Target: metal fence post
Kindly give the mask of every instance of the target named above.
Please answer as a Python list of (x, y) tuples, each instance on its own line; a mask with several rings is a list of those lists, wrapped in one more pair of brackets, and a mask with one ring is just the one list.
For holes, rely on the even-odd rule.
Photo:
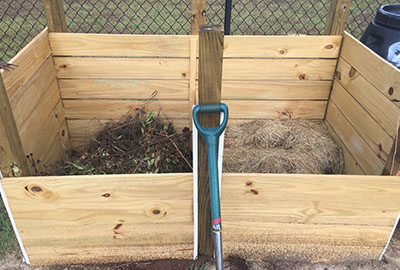
[(224, 34), (226, 35), (230, 35), (231, 29), (231, 20), (232, 4), (232, 0), (226, 0), (225, 5), (225, 12), (224, 29)]

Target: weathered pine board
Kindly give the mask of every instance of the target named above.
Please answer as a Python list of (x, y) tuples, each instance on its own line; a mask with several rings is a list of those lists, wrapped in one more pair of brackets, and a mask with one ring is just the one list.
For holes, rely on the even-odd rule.
[(294, 175), (252, 174), (224, 174), (222, 181), (222, 198), (221, 202), (224, 246), (224, 256), (233, 255), (238, 255), (245, 258), (252, 254), (252, 259), (259, 260), (273, 257), (283, 259), (293, 257), (314, 261), (364, 259), (377, 259), (382, 251), (389, 238), (400, 209), (400, 184), (395, 177), (384, 177), (336, 175)]
[(223, 70), (223, 80), (293, 80), (297, 81), (308, 80), (332, 80), (337, 62), (335, 59), (224, 59)]
[(169, 174), (147, 175), (136, 175), (49, 177), (41, 177), (6, 179), (1, 180), (21, 237), (32, 265), (49, 264), (96, 263), (116, 261), (134, 261), (164, 258), (191, 258), (193, 247), (192, 184), (192, 174)]
[[(141, 35), (86, 34), (63, 33), (49, 33), (49, 39), (54, 56), (100, 56), (129, 57), (181, 57), (185, 58), (189, 57), (189, 40), (194, 39), (198, 42), (197, 36)], [(229, 58), (241, 57), (254, 58), (337, 58), (339, 52), (342, 36), (248, 36), (244, 37), (240, 36), (226, 36), (224, 46), (224, 57)]]
[[(54, 79), (56, 75), (52, 58), (50, 55), (45, 61), (32, 76), (21, 88), (10, 100), (13, 112), (17, 125), (17, 126), (21, 126), (25, 121), (32, 114), (34, 110), (40, 110), (41, 102), (43, 98), (47, 95), (56, 94), (56, 99), (60, 98), (58, 94), (58, 89), (54, 89), (57, 83)], [(55, 93), (48, 93), (52, 91)]]
[(324, 118), (327, 102), (328, 101), (305, 101), (301, 100), (297, 101), (289, 100), (221, 100), (229, 106), (229, 119), (263, 119), (286, 118), (320, 119)]
[(66, 57), (54, 57), (58, 79), (69, 78), (73, 78), (77, 79), (81, 78), (112, 79), (189, 79), (189, 62), (187, 59), (165, 58), (88, 58)]
[(84, 79), (80, 80), (72, 79), (60, 79), (59, 83), (62, 99), (87, 99), (91, 98), (104, 99), (147, 99), (151, 98), (154, 91), (157, 91), (156, 99), (178, 99), (187, 100), (189, 97), (188, 82), (184, 80), (116, 80), (96, 79), (92, 80)]
[[(329, 124), (327, 120), (326, 119), (325, 124), (331, 136), (337, 144), (339, 144), (342, 150), (344, 161), (344, 173), (348, 175), (365, 175), (364, 171), (343, 142), (331, 125)], [(331, 107), (329, 106), (334, 106), (336, 105), (332, 104), (327, 106)], [(336, 113), (338, 113), (337, 110)], [(332, 112), (329, 113), (332, 114)], [(331, 117), (331, 115), (328, 116)]]
[(134, 113), (139, 109), (144, 107), (147, 111), (151, 111), (157, 114), (161, 109), (160, 116), (165, 117), (170, 119), (181, 118), (189, 118), (188, 104), (188, 100), (156, 100), (148, 101), (126, 100), (64, 100), (65, 115), (67, 118), (88, 119), (117, 119), (128, 113)]
[[(189, 62), (187, 59), (165, 58), (89, 58), (63, 57), (54, 57), (57, 70), (57, 75), (59, 79), (67, 78), (84, 79), (90, 78), (99, 79), (189, 79)], [(336, 60), (332, 59), (225, 59), (223, 67), (223, 79), (240, 80), (332, 80), (336, 64)]]
[[(100, 129), (104, 127), (107, 122), (112, 121), (105, 119), (68, 119), (67, 122), (68, 128), (70, 135), (72, 148), (76, 150), (87, 144)], [(177, 132), (181, 132), (186, 127), (190, 127), (189, 123), (187, 118), (183, 119), (170, 119), (174, 127)]]
[(327, 100), (329, 95), (332, 83), (331, 81), (253, 81), (250, 83), (246, 81), (222, 81), (222, 99), (229, 100), (229, 99), (242, 100), (278, 100), (282, 99), (297, 100)]
[(48, 33), (46, 28), (38, 35), (26, 46), (9, 62), (18, 66), (13, 70), (7, 72), (2, 70), (2, 74), (8, 95), (9, 98), (11, 99), (34, 74), (49, 56), (51, 52), (48, 40)]
[(341, 53), (341, 57), (343, 58), (351, 65), (365, 78), (380, 91), (398, 106), (400, 106), (399, 102), (400, 100), (400, 71), (396, 68), (364, 45), (349, 34), (345, 32), (343, 41), (343, 45)]
[(354, 158), (366, 174), (371, 175), (380, 175), (384, 166), (384, 162), (375, 153), (359, 134), (358, 132), (349, 122), (333, 101), (329, 101), (328, 108), (326, 116), (326, 120), (333, 129)]
[(336, 73), (336, 79), (360, 104), (382, 127), (388, 134), (394, 137), (396, 133), (397, 119), (400, 114), (400, 108), (397, 106), (378, 90), (373, 85), (348, 63), (342, 58), (340, 58)]
[(379, 159), (386, 162), (394, 139), (384, 130), (358, 102), (343, 88), (339, 82), (335, 80), (331, 96), (331, 99), (351, 124), (354, 128), (371, 148)]

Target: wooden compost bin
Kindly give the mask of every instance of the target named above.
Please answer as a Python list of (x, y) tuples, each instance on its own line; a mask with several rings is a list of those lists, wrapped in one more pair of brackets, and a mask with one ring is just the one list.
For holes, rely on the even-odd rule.
[[(238, 255), (255, 259), (274, 256), (311, 258), (315, 261), (356, 258), (378, 258), (389, 239), (400, 209), (400, 182), (396, 177), (379, 176), (390, 161), (391, 150), (396, 132), (396, 121), (399, 115), (400, 72), (349, 35), (339, 36), (225, 36), (222, 94), (222, 99), (230, 108), (230, 123), (258, 119), (285, 118), (324, 119), (332, 135), (342, 147), (344, 154), (346, 175), (223, 174), (222, 185), (222, 208), (224, 255)], [(179, 128), (190, 125), (190, 111), (196, 100), (198, 36), (150, 36), (50, 33), (44, 30), (11, 61), (19, 67), (2, 75), (25, 155), (31, 153), (44, 164), (51, 164), (64, 158), (65, 149), (78, 148), (88, 141), (102, 123), (119, 117), (140, 106), (157, 90), (158, 94), (154, 100), (145, 103), (149, 110), (161, 110)], [(3, 178), (0, 182), (27, 257), (32, 264), (123, 261), (163, 258), (193, 258), (193, 194), (192, 173), (177, 174)], [(9, 164), (1, 163), (3, 174), (9, 174)]]

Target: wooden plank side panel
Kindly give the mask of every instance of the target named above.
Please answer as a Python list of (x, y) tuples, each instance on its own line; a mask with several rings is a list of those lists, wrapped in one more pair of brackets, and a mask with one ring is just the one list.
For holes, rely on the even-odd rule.
[(84, 79), (88, 78), (103, 79), (189, 79), (189, 59), (148, 58), (95, 58), (57, 57), (54, 58), (57, 71), (57, 75), (59, 79), (67, 78)]
[(189, 41), (192, 36), (184, 35), (132, 35), (110, 34), (54, 33), (49, 34), (50, 45), (55, 56), (98, 56), (131, 57), (189, 57)]
[(48, 32), (46, 28), (38, 35), (26, 46), (9, 62), (18, 66), (18, 67), (13, 70), (6, 72), (2, 70), (2, 74), (6, 88), (8, 93), (8, 97), (11, 99), (32, 76), (49, 56), (51, 52), (48, 40)]
[(87, 99), (91, 98), (106, 99), (149, 99), (155, 91), (157, 92), (156, 99), (180, 99), (187, 100), (189, 96), (188, 91), (189, 86), (187, 80), (171, 80), (167, 81), (163, 80), (107, 80), (103, 79), (89, 80), (85, 79), (81, 80), (69, 79), (60, 79), (59, 83), (62, 99)]
[(192, 182), (192, 174), (159, 174), (155, 175), (86, 176), (60, 177), (20, 178), (13, 180), (3, 179), (1, 183), (4, 189), (29, 258), (34, 265), (45, 264), (96, 263), (116, 261), (134, 261), (165, 258), (191, 258), (193, 247)]
[(335, 59), (330, 60), (322, 59), (225, 59), (223, 66), (223, 80), (293, 80), (299, 81), (306, 80), (332, 80), (337, 62)]
[[(46, 98), (45, 95), (57, 94), (58, 90), (59, 89), (55, 89), (56, 82), (55, 81), (56, 75), (52, 58), (50, 55), (45, 61), (28, 81), (10, 100), (13, 109), (13, 113), (17, 124), (17, 126), (21, 126), (29, 117), (33, 112), (34, 110), (39, 109), (42, 104), (42, 100)], [(54, 93), (49, 93), (49, 91), (54, 91)], [(60, 98), (58, 94), (56, 98)]]
[[(198, 38), (194, 36), (146, 35), (125, 35), (103, 34), (49, 33), (50, 45), (55, 56), (103, 56), (126, 57), (189, 57), (189, 40), (194, 38), (198, 43)], [(342, 37), (340, 36), (236, 36), (225, 36), (224, 57), (229, 58), (241, 57), (254, 58), (337, 58), (339, 53)]]
[(184, 118), (188, 119), (189, 115), (188, 108), (188, 100), (154, 100), (147, 102), (132, 100), (64, 100), (65, 114), (67, 118), (88, 119), (117, 119), (128, 113), (134, 113), (139, 109), (144, 108), (157, 114), (160, 110), (160, 116), (171, 119), (180, 118)]
[(381, 92), (398, 106), (400, 107), (399, 101), (400, 99), (400, 71), (396, 68), (364, 45), (349, 34), (345, 33), (343, 41), (343, 45), (341, 53), (341, 57), (343, 58), (351, 65), (365, 78)]
[(328, 105), (326, 120), (341, 140), (357, 162), (366, 174), (371, 175), (380, 175), (384, 166), (384, 162), (380, 159), (377, 156), (359, 134), (357, 130), (352, 126), (334, 102), (330, 101)]
[(336, 73), (336, 79), (360, 104), (382, 127), (388, 134), (394, 137), (396, 133), (397, 119), (400, 114), (400, 109), (391, 101), (377, 89), (353, 67), (342, 58), (340, 58)]
[[(90, 141), (95, 135), (98, 131), (104, 127), (106, 123), (111, 121), (107, 119), (68, 119), (67, 122), (71, 140), (72, 148), (76, 150), (80, 149)], [(174, 127), (177, 132), (181, 132), (185, 127), (189, 127), (187, 118), (181, 119), (163, 119), (166, 121), (170, 120)]]
[(274, 257), (282, 258), (289, 257), (300, 257), (305, 260), (317, 261), (342, 260), (360, 258), (377, 259), (389, 238), (400, 209), (400, 183), (394, 177), (305, 175), (240, 174), (224, 174), (222, 181), (222, 196), (221, 205), (224, 230), (224, 256), (237, 255), (245, 257), (252, 253), (252, 259), (259, 260)]
[(332, 89), (331, 99), (351, 124), (354, 128), (371, 148), (375, 154), (382, 162), (386, 162), (394, 139), (386, 132), (354, 98), (342, 87), (338, 81), (335, 81)]
[[(344, 173), (348, 175), (365, 175), (365, 173), (359, 164), (356, 160), (343, 142), (342, 140), (337, 134), (333, 127), (326, 121), (325, 120), (325, 124), (330, 134), (335, 142), (341, 147), (343, 155), (344, 161)], [(330, 115), (331, 114), (331, 108), (329, 111)]]
[(323, 119), (326, 109), (327, 101), (298, 101), (282, 100), (278, 101), (262, 100), (221, 100), (229, 106), (229, 115), (230, 119), (263, 119), (286, 118), (320, 119)]
[(222, 81), (222, 99), (228, 100), (232, 99), (239, 100), (261, 100), (265, 99), (272, 100), (280, 99), (301, 100), (327, 100), (329, 95), (330, 90), (332, 83), (331, 81), (254, 81), (250, 82), (246, 81)]

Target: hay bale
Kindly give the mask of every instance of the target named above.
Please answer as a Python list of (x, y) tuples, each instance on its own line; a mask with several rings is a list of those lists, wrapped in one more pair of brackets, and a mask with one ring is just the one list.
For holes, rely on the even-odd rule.
[(343, 173), (344, 165), (344, 161), (341, 149), (332, 139), (323, 121), (316, 121), (297, 119), (278, 119), (272, 120), (254, 121), (227, 127), (225, 137), (224, 160), (224, 172), (257, 173), (288, 173), (311, 174), (339, 174)]

